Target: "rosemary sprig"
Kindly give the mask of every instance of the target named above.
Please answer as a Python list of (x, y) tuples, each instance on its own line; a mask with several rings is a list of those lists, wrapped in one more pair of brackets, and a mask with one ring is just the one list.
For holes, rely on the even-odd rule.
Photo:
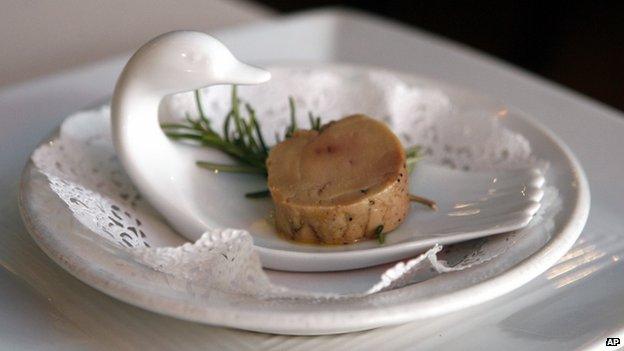
[(240, 166), (199, 161), (198, 166), (215, 171), (266, 174), (267, 170), (265, 164), (269, 150), (264, 140), (253, 109), (249, 104), (244, 105), (247, 116), (243, 116), (240, 106), (241, 102), (238, 96), (236, 86), (233, 86), (231, 96), (231, 108), (226, 116), (221, 135), (211, 127), (210, 120), (204, 112), (199, 91), (195, 91), (195, 98), (199, 117), (194, 119), (187, 115), (186, 121), (182, 123), (170, 123), (162, 124), (163, 130), (170, 138), (197, 142), (205, 146), (217, 149), (229, 155), (241, 164)]
[[(195, 142), (207, 147), (213, 148), (221, 151), (232, 157), (239, 164), (225, 164), (203, 161), (196, 161), (197, 166), (216, 172), (241, 173), (267, 175), (266, 160), (269, 154), (270, 148), (264, 139), (254, 108), (248, 103), (244, 103), (244, 110), (241, 106), (242, 102), (238, 95), (237, 87), (233, 85), (231, 93), (231, 106), (226, 116), (220, 133), (212, 128), (210, 119), (204, 111), (199, 90), (194, 91), (195, 100), (198, 117), (193, 119), (188, 113), (184, 122), (178, 123), (164, 123), (160, 125), (167, 136), (173, 139)], [(290, 116), (290, 123), (286, 128), (282, 137), (276, 132), (276, 142), (290, 138), (298, 128), (297, 123), (297, 112), (294, 98), (292, 96), (288, 98)], [(413, 146), (406, 149), (406, 163), (410, 174), (419, 157), (419, 146)], [(318, 131), (322, 129), (321, 118), (308, 111), (309, 129)], [(258, 198), (270, 196), (268, 190), (244, 194), (249, 198)], [(420, 197), (414, 196), (410, 200), (424, 204), (433, 208), (432, 201), (424, 202)]]

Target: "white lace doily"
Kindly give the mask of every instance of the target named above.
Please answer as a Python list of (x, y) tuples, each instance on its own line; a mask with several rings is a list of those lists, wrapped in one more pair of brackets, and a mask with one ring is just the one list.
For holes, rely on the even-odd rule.
[[(115, 155), (110, 136), (110, 109), (105, 106), (94, 110), (80, 112), (68, 117), (61, 126), (59, 137), (37, 149), (32, 158), (37, 168), (48, 177), (52, 190), (67, 204), (74, 216), (94, 233), (110, 241), (133, 256), (137, 261), (154, 269), (183, 278), (200, 287), (253, 295), (265, 298), (292, 297), (300, 298), (321, 297), (335, 298), (346, 296), (330, 293), (316, 293), (285, 288), (272, 283), (262, 268), (248, 232), (231, 228), (209, 230), (194, 244), (177, 235), (141, 197), (124, 172)], [(240, 87), (241, 98), (254, 106), (261, 121), (266, 140), (272, 140), (275, 132), (284, 130), (289, 118), (287, 96), (294, 95), (299, 111), (299, 125), (307, 126), (307, 111), (312, 111), (326, 122), (351, 113), (362, 112), (382, 119), (389, 124), (406, 145), (420, 144), (424, 149), (426, 157), (441, 164), (464, 170), (525, 167), (536, 164), (529, 143), (523, 136), (502, 127), (499, 122), (502, 111), (483, 112), (461, 109), (441, 90), (403, 81), (391, 73), (378, 70), (343, 70), (339, 73), (326, 69), (274, 68), (271, 83), (253, 87)], [(438, 245), (418, 257), (397, 264), (382, 274), (377, 282), (355, 294), (359, 296), (404, 286), (440, 273), (460, 270), (488, 261), (501, 254), (516, 241), (517, 232), (455, 245), (458, 249), (452, 255)], [(217, 86), (202, 91), (204, 108), (216, 127), (220, 125), (230, 105), (230, 86)], [(167, 98), (161, 109), (165, 118), (178, 119), (186, 113), (196, 115), (195, 101), (191, 92)], [(557, 197), (555, 189), (547, 189), (541, 212), (547, 212)], [(533, 222), (544, 220), (539, 214)]]

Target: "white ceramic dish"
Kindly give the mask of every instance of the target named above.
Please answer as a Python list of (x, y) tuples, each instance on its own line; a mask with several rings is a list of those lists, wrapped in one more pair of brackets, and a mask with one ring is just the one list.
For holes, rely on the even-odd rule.
[[(414, 256), (436, 244), (446, 245), (521, 229), (527, 225), (539, 209), (543, 194), (544, 176), (536, 169), (524, 169), (512, 171), (496, 171), (466, 172), (453, 170), (423, 161), (409, 178), (413, 193), (419, 192), (430, 199), (436, 199), (439, 208), (436, 212), (414, 204), (404, 224), (387, 235), (383, 246), (373, 239), (349, 245), (334, 246), (303, 245), (281, 239), (269, 224), (247, 228), (253, 236), (264, 267), (281, 270), (307, 272), (345, 270), (373, 266)], [(271, 207), (270, 200), (266, 200), (266, 207)]]
[[(529, 140), (536, 156), (550, 162), (550, 167), (545, 175), (546, 181), (558, 189), (563, 206), (550, 223), (551, 227), (540, 226), (526, 229), (528, 234), (503, 255), (481, 265), (459, 272), (444, 274), (415, 285), (362, 298), (334, 300), (265, 300), (213, 291), (208, 297), (173, 288), (170, 277), (138, 264), (110, 244), (93, 236), (88, 230), (74, 219), (60, 199), (48, 188), (46, 179), (30, 163), (23, 174), (21, 203), (24, 219), (36, 241), (56, 262), (85, 282), (124, 301), (155, 311), (185, 319), (252, 330), (290, 334), (316, 334), (335, 333), (366, 329), (434, 316), (486, 301), (518, 287), (540, 274), (553, 264), (571, 247), (583, 228), (589, 209), (589, 189), (583, 172), (573, 155), (556, 137), (513, 108), (507, 107), (509, 113), (503, 123), (512, 130), (519, 132)], [(293, 274), (287, 276), (269, 271), (269, 276), (283, 283), (298, 287), (320, 280), (338, 290), (351, 283), (343, 275)], [(456, 88), (440, 85), (452, 96), (459, 96), (474, 106), (487, 112), (502, 105)]]
[[(181, 31), (161, 35), (140, 48), (129, 61), (118, 81), (111, 107), (113, 139), (117, 153), (127, 173), (141, 192), (178, 232), (194, 241), (208, 228), (238, 228), (248, 230), (253, 236), (264, 266), (268, 268), (291, 271), (334, 271), (368, 267), (409, 257), (436, 244), (449, 244), (520, 229), (527, 225), (539, 208), (544, 180), (539, 171), (530, 169), (512, 171), (480, 172), (451, 171), (425, 163), (419, 165), (409, 180), (413, 193), (422, 193), (438, 202), (440, 210), (435, 212), (413, 209), (405, 222), (391, 234), (383, 247), (371, 240), (344, 246), (303, 245), (281, 239), (271, 225), (262, 222), (270, 215), (271, 202), (242, 200), (234, 189), (246, 187), (238, 177), (217, 176), (195, 166), (196, 159), (205, 159), (204, 150), (191, 150), (167, 138), (158, 125), (159, 105), (166, 95), (218, 84), (256, 84), (266, 82), (270, 77), (270, 73), (237, 61), (224, 45), (204, 33)], [(338, 74), (345, 81), (367, 76), (368, 68), (327, 67), (327, 73)], [(220, 199), (228, 199), (229, 206), (213, 206)], [(405, 76), (404, 81), (413, 83), (414, 79)], [(252, 184), (258, 183), (253, 179), (245, 178)]]

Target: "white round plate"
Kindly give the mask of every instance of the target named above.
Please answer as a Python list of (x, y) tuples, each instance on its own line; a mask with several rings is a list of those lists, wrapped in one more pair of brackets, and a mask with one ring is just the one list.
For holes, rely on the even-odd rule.
[[(521, 229), (530, 235), (524, 235), (503, 254), (489, 261), (461, 271), (439, 275), (416, 284), (363, 297), (338, 299), (261, 299), (249, 296), (228, 294), (215, 290), (207, 294), (195, 294), (171, 283), (172, 277), (137, 263), (124, 251), (96, 235), (78, 222), (64, 203), (49, 187), (47, 178), (39, 172), (32, 162), (27, 165), (22, 176), (20, 206), (25, 223), (36, 242), (58, 264), (84, 282), (116, 298), (153, 311), (176, 317), (205, 323), (258, 331), (287, 334), (325, 334), (362, 330), (431, 317), (480, 303), (509, 292), (541, 274), (567, 252), (579, 235), (586, 221), (589, 210), (589, 188), (583, 171), (569, 149), (553, 134), (514, 108), (448, 85), (422, 80), (446, 92), (451, 99), (460, 99), (463, 106), (486, 112), (498, 111), (503, 107), (507, 109), (506, 118), (501, 122), (508, 128), (523, 135), (530, 143), (535, 156), (550, 163), (545, 176), (547, 184), (556, 187), (562, 204), (560, 210), (550, 219), (543, 224)], [(367, 274), (367, 270), (349, 271), (337, 273), (286, 273), (267, 270), (269, 278), (281, 284), (302, 288), (312, 285), (323, 285), (328, 291), (343, 291)], [(373, 266), (370, 274), (379, 274)]]

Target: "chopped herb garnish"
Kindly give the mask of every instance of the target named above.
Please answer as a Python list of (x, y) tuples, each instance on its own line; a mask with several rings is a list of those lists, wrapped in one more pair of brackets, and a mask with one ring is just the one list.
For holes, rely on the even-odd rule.
[(383, 232), (384, 226), (382, 225), (380, 225), (376, 227), (375, 231), (375, 235), (377, 239), (380, 244), (384, 244), (385, 242), (385, 235)]

